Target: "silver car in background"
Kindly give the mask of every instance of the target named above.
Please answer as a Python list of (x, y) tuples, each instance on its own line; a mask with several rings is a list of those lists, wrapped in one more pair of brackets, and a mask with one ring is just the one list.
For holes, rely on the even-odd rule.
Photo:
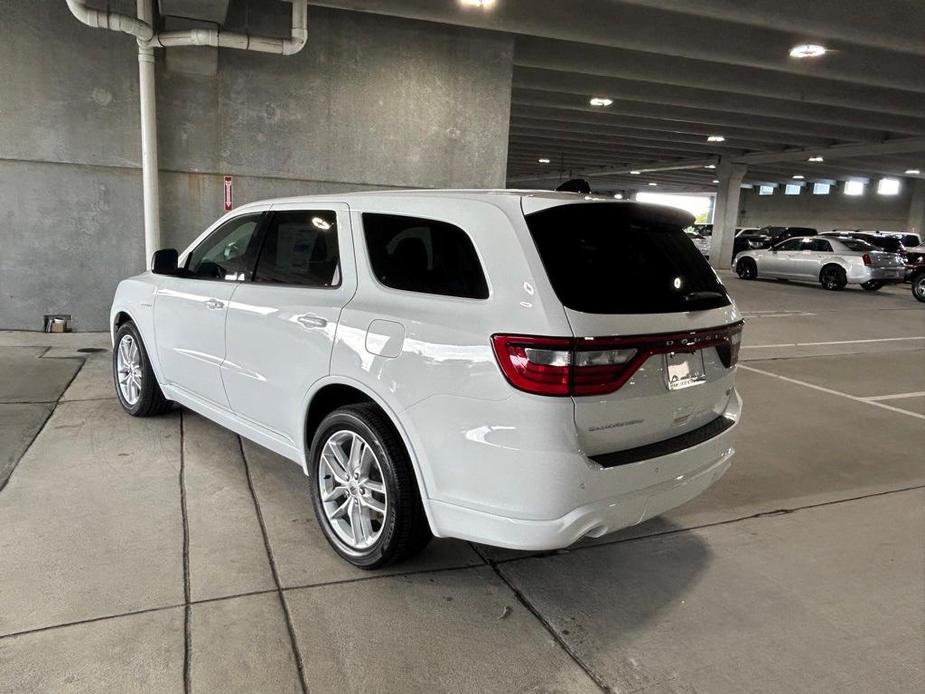
[(848, 284), (859, 284), (864, 290), (875, 291), (888, 283), (903, 282), (906, 267), (900, 254), (883, 252), (867, 242), (852, 238), (811, 236), (791, 238), (769, 249), (751, 249), (739, 252), (734, 259), (732, 267), (741, 279), (755, 279), (759, 277), (818, 282), (827, 290), (841, 290)]

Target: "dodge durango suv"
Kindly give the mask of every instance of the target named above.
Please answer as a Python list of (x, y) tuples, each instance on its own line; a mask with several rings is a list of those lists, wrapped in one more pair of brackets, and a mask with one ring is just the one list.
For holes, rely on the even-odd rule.
[(734, 385), (742, 319), (720, 280), (684, 233), (692, 216), (675, 209), (575, 194), (521, 191), (397, 191), (279, 199), (245, 205), (219, 219), (182, 253), (165, 249), (154, 254), (153, 270), (120, 282), (111, 311), (114, 383), (122, 408), (135, 417), (159, 414), (177, 402), (301, 465), (320, 528), (335, 551), (357, 567), (374, 568), (412, 556), (435, 535), (518, 549), (555, 549), (639, 523), (692, 499), (721, 477), (729, 466), (741, 402)]

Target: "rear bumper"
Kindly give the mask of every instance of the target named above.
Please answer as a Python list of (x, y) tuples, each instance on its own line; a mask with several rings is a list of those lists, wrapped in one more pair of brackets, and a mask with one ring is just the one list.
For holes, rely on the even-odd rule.
[(898, 282), (903, 282), (906, 275), (906, 267), (884, 268), (869, 267), (859, 267), (848, 275), (849, 282), (864, 283), (870, 281), (879, 281), (887, 283)]
[[(495, 546), (524, 550), (547, 550), (565, 547), (584, 537), (597, 537), (634, 525), (672, 509), (699, 495), (721, 477), (730, 466), (735, 432), (741, 408), (741, 400), (735, 390), (723, 416), (734, 422), (711, 438), (669, 454), (607, 468), (577, 452), (557, 454), (553, 470), (549, 458), (535, 460), (533, 474), (515, 486), (508, 486), (501, 497), (495, 488), (496, 501), (504, 501), (509, 508), (480, 509), (431, 496), (428, 503), (433, 532), (438, 536), (458, 538)], [(545, 517), (526, 517), (525, 509), (557, 509), (563, 512)], [(492, 461), (492, 466), (504, 466), (504, 460)], [(510, 464), (517, 466), (517, 456), (513, 456)], [(491, 484), (491, 476), (482, 484)]]

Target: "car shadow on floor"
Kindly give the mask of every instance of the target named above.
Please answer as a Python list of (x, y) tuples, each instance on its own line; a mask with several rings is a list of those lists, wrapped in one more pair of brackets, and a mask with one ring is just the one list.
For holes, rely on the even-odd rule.
[[(508, 558), (495, 564), (500, 573), (532, 606), (558, 635), (567, 641), (576, 641), (591, 649), (612, 652), (622, 644), (631, 641), (635, 633), (651, 629), (664, 612), (684, 603), (687, 596), (701, 579), (712, 559), (711, 548), (697, 531), (683, 531), (682, 527), (663, 519), (653, 519), (645, 524), (648, 528), (643, 536), (623, 539), (617, 534), (589, 543), (580, 543), (568, 549), (554, 553)], [(607, 643), (591, 643), (602, 634), (607, 634)], [(642, 527), (638, 525), (634, 532), (639, 533)]]

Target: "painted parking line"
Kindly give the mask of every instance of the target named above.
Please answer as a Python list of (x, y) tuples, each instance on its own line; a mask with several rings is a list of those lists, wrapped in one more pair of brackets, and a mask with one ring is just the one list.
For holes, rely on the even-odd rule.
[(868, 397), (864, 398), (869, 401), (875, 402), (879, 401), (901, 399), (913, 398), (925, 396), (925, 391), (919, 392), (912, 392)]
[(743, 345), (741, 349), (781, 348), (786, 347), (824, 346), (854, 344), (875, 343), (898, 341), (925, 341), (925, 336), (914, 336), (910, 337), (880, 338), (868, 339), (814, 342), (769, 344), (761, 345)]
[(803, 381), (802, 381), (745, 365), (740, 362), (738, 368), (781, 380), (790, 383), (803, 386), (808, 388), (861, 403), (898, 413), (918, 419), (925, 420), (925, 415), (885, 404), (881, 402), (857, 396)]

